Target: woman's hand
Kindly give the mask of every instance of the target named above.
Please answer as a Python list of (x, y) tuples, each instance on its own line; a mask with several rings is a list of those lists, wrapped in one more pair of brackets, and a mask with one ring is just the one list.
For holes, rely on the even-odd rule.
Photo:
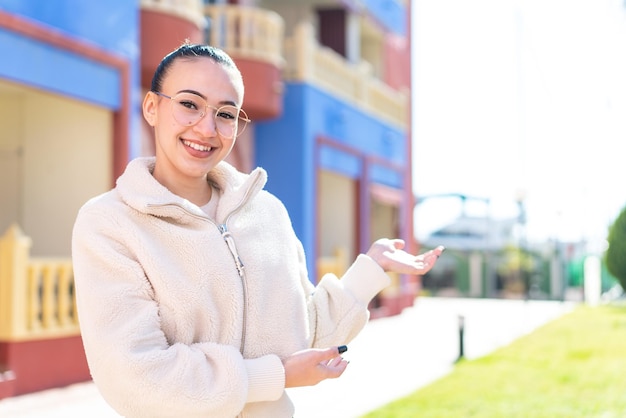
[(342, 375), (348, 364), (340, 355), (338, 347), (334, 347), (326, 349), (309, 349), (300, 351), (293, 354), (282, 362), (285, 370), (285, 387), (313, 386), (326, 379), (332, 378), (336, 378)]
[(373, 243), (367, 253), (367, 255), (376, 261), (385, 271), (403, 274), (422, 275), (428, 272), (433, 266), (446, 247), (441, 246), (417, 256), (410, 254), (403, 250), (405, 243), (402, 239), (379, 239)]

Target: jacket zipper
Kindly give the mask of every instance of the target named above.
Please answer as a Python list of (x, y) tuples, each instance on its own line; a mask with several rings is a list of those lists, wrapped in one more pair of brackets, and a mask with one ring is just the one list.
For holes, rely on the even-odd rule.
[(240, 347), (240, 351), (243, 355), (245, 343), (247, 325), (248, 305), (248, 296), (247, 281), (244, 274), (244, 265), (239, 255), (233, 238), (225, 222), (217, 227), (218, 228), (232, 255), (238, 273), (242, 283), (243, 301), (242, 333)]
[(186, 212), (191, 216), (205, 220), (215, 225), (226, 243), (233, 257), (237, 271), (242, 283), (243, 303), (242, 336), (241, 335), (240, 351), (243, 357), (245, 346), (245, 338), (247, 331), (248, 299), (248, 288), (244, 270), (244, 265), (237, 251), (234, 239), (228, 229), (227, 224), (231, 217), (241, 209), (248, 200), (252, 192), (260, 180), (260, 177), (257, 176), (254, 181), (246, 191), (243, 197), (235, 206), (233, 210), (229, 212), (223, 223), (218, 225), (210, 219), (196, 215), (187, 211), (184, 207), (174, 203), (157, 205), (149, 204), (148, 207), (167, 206), (175, 206)]
[[(230, 251), (233, 257), (237, 271), (242, 283), (243, 303), (242, 333), (240, 347), (240, 351), (243, 357), (245, 346), (245, 341), (247, 330), (248, 300), (248, 293), (247, 282), (244, 270), (244, 265), (237, 251), (234, 239), (228, 228), (227, 224), (230, 218), (241, 209), (250, 196), (251, 192), (256, 186), (259, 181), (258, 176), (253, 183), (246, 191), (243, 197), (234, 208), (227, 216), (225, 220), (222, 224), (217, 224), (211, 220), (191, 213), (181, 206), (173, 203), (160, 205), (155, 205), (149, 204), (150, 207), (161, 206), (168, 206), (173, 205), (179, 208), (193, 216), (208, 221), (216, 226)], [(242, 411), (237, 418), (242, 418), (246, 415)]]
[(244, 270), (244, 265), (237, 251), (234, 239), (230, 233), (227, 226), (228, 222), (232, 216), (240, 210), (249, 199), (252, 192), (256, 187), (260, 180), (260, 176), (256, 176), (252, 184), (247, 189), (243, 197), (235, 206), (233, 210), (229, 212), (226, 218), (222, 224), (218, 226), (223, 238), (226, 242), (229, 249), (232, 255), (239, 275), (242, 283), (242, 291), (244, 300), (243, 305), (242, 334), (241, 338), (240, 351), (243, 357), (244, 355), (245, 343), (247, 331), (248, 299), (248, 291), (247, 282)]

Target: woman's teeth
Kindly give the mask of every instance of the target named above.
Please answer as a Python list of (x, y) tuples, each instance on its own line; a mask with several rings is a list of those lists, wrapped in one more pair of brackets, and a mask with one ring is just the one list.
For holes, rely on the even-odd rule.
[(187, 141), (183, 141), (184, 144), (196, 150), (201, 151), (207, 152), (211, 150), (213, 148), (212, 147), (200, 145), (200, 144), (195, 143)]

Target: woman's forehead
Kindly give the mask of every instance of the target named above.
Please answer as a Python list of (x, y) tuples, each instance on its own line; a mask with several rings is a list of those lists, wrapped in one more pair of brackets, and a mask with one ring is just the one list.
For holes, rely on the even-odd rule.
[(174, 61), (164, 78), (163, 85), (164, 89), (175, 89), (169, 94), (173, 94), (185, 89), (193, 89), (209, 96), (209, 94), (234, 96), (239, 104), (242, 99), (243, 89), (241, 77), (236, 69), (230, 68), (207, 57), (195, 57), (193, 58), (180, 58)]

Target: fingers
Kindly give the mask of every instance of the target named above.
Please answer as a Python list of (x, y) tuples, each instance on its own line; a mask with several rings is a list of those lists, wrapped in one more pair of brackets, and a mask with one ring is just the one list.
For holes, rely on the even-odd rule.
[(324, 363), (329, 361), (340, 356), (343, 352), (347, 351), (347, 346), (341, 346), (337, 347), (331, 347), (326, 349), (316, 350), (319, 356), (319, 363)]
[(338, 366), (343, 360), (343, 358), (339, 356), (337, 356), (330, 360), (326, 365), (331, 368), (334, 368)]
[(335, 353), (333, 358), (331, 358), (328, 362), (320, 364), (319, 366), (324, 374), (325, 374), (324, 379), (333, 378), (337, 378), (343, 374), (347, 367), (349, 362), (344, 359), (336, 353), (341, 351), (344, 346), (339, 347), (330, 349), (331, 351)]
[(411, 274), (425, 274), (433, 268), (441, 254), (445, 250), (445, 246), (439, 246), (434, 249), (425, 252), (425, 253), (418, 255), (414, 257), (415, 262), (414, 265), (415, 271)]
[[(335, 367), (340, 364), (343, 360), (344, 359), (340, 356), (347, 351), (347, 345), (341, 345), (343, 346), (336, 347), (336, 352), (339, 355), (335, 354), (333, 357), (328, 363), (329, 366), (334, 367)], [(332, 348), (331, 351), (333, 350)]]
[(434, 255), (437, 257), (438, 257), (445, 251), (445, 247), (442, 245), (440, 245), (433, 249), (426, 252), (425, 255)]
[(425, 266), (429, 265), (432, 267), (441, 255), (445, 249), (445, 247), (443, 246), (439, 246), (434, 249), (428, 251), (420, 256), (416, 256), (416, 260), (420, 260), (423, 261)]
[(445, 249), (445, 246), (439, 246), (422, 254), (418, 255), (410, 254), (404, 251), (405, 241), (401, 239), (388, 239), (384, 238), (374, 242), (366, 254), (370, 257), (382, 267), (384, 271), (405, 274), (418, 275), (427, 273), (435, 264), (437, 260)]
[(295, 353), (283, 361), (283, 365), (285, 369), (285, 387), (313, 386), (325, 379), (340, 377), (346, 369), (348, 362), (341, 357), (340, 352), (345, 352), (345, 345), (338, 347), (332, 347), (325, 349), (309, 349), (300, 351)]
[(347, 350), (347, 346), (341, 346), (337, 347), (332, 347), (321, 351), (323, 354), (324, 360), (318, 364), (318, 369), (322, 375), (320, 380), (331, 378), (336, 378), (342, 375), (347, 368), (348, 362), (341, 357), (341, 353)]

